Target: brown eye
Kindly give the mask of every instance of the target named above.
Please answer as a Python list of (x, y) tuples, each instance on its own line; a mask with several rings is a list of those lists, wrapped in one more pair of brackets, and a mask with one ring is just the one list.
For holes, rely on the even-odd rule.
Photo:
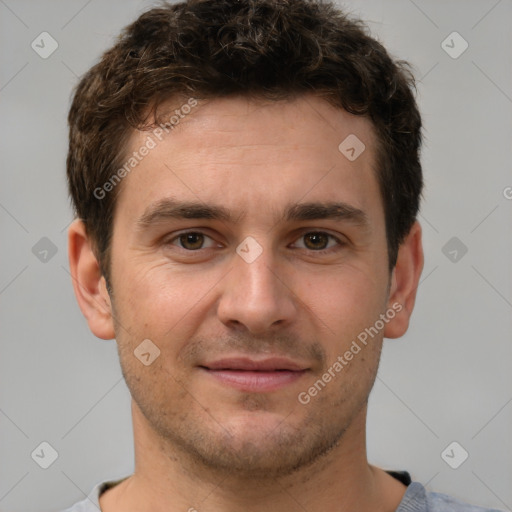
[(204, 235), (200, 233), (186, 233), (179, 236), (178, 238), (183, 248), (191, 250), (195, 250), (200, 249), (204, 242)]
[(327, 245), (329, 240), (329, 236), (324, 233), (316, 232), (308, 233), (308, 234), (304, 235), (305, 244), (308, 248), (320, 250), (325, 249)]
[[(302, 235), (298, 240), (304, 242), (301, 244), (299, 243), (298, 247), (302, 249), (307, 249), (311, 252), (323, 253), (327, 253), (338, 250), (345, 245), (345, 243), (329, 233), (318, 231), (311, 232), (308, 232)], [(330, 241), (334, 241), (336, 243), (329, 245)]]
[(215, 246), (214, 240), (210, 237), (200, 232), (196, 232), (190, 231), (188, 232), (183, 232), (165, 242), (166, 245), (176, 245), (180, 248), (189, 251), (196, 251), (203, 249), (211, 248)]

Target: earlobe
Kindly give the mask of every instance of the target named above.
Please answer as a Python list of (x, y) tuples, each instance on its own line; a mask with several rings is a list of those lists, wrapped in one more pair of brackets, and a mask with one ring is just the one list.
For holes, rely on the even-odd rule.
[(410, 232), (399, 248), (397, 262), (393, 271), (388, 302), (388, 308), (393, 309), (396, 313), (394, 317), (387, 323), (384, 332), (384, 337), (389, 338), (397, 338), (403, 336), (408, 328), (411, 315), (414, 308), (417, 290), (424, 263), (424, 257), (421, 238), (422, 232), (420, 224), (417, 220), (411, 228)]
[(93, 251), (91, 243), (82, 220), (76, 218), (68, 229), (68, 254), (73, 287), (80, 308), (88, 323), (90, 329), (97, 338), (108, 340), (115, 338), (114, 326), (112, 314), (112, 307), (104, 278), (101, 274), (98, 261)]

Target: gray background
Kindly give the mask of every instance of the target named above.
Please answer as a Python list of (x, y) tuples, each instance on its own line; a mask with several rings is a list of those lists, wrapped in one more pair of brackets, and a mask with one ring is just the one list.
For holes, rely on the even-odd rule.
[[(368, 437), (369, 461), (385, 468), (405, 469), (431, 489), (449, 493), (474, 503), (509, 510), (512, 506), (512, 383), (510, 338), (512, 313), (511, 245), (512, 175), (511, 171), (512, 114), (512, 4), (511, 0), (447, 1), (353, 1), (342, 4), (367, 21), (372, 31), (395, 56), (413, 62), (418, 80), (418, 101), (423, 114), (426, 138), (423, 155), (426, 189), (420, 220), (424, 231), (425, 265), (411, 327), (401, 340), (386, 340), (379, 376), (370, 399)], [(121, 375), (115, 342), (98, 340), (91, 334), (75, 300), (68, 269), (66, 227), (72, 219), (64, 178), (67, 143), (66, 119), (72, 85), (112, 43), (116, 33), (153, 3), (146, 1), (57, 0), (53, 1), (0, 0), (0, 53), (1, 162), (0, 217), (2, 233), (0, 277), (1, 322), (0, 399), (0, 511), (56, 511), (84, 498), (96, 482), (128, 475), (134, 468), (129, 394)], [(457, 470), (449, 467), (440, 454), (455, 440), (470, 454)], [(45, 440), (58, 452), (58, 459), (47, 469), (42, 469), (30, 455)], [(43, 60), (30, 45), (45, 30), (59, 43), (56, 52)], [(455, 30), (470, 44), (467, 50), (455, 60), (440, 45)], [(447, 40), (453, 51), (461, 50), (461, 40)], [(458, 447), (450, 454), (456, 463), (461, 452)], [(48, 243), (46, 236), (58, 251), (53, 255)]]

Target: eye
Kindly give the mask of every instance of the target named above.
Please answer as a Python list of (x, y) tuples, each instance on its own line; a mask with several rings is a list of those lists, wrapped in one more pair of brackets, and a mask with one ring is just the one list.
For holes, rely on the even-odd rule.
[(172, 242), (178, 241), (180, 245), (178, 246), (183, 249), (191, 251), (194, 251), (205, 248), (213, 247), (214, 243), (208, 247), (203, 247), (206, 238), (213, 242), (213, 240), (203, 233), (190, 231), (191, 232), (185, 232), (178, 235), (171, 239), (167, 243), (171, 245), (176, 245)]
[(303, 239), (305, 241), (304, 248), (313, 250), (315, 252), (331, 252), (333, 246), (329, 247), (328, 248), (329, 240), (334, 240), (335, 242), (334, 247), (345, 245), (340, 240), (331, 234), (319, 231), (312, 231), (302, 235), (299, 240)]
[[(328, 233), (320, 231), (311, 231), (301, 235), (300, 240), (304, 240), (302, 247), (299, 243), (298, 249), (306, 249), (320, 254), (327, 253), (334, 251), (345, 244), (336, 237)], [(201, 232), (197, 231), (182, 232), (165, 242), (168, 245), (174, 245), (189, 252), (198, 251), (202, 249), (214, 248), (217, 244), (212, 238)], [(204, 244), (209, 240), (209, 245)]]

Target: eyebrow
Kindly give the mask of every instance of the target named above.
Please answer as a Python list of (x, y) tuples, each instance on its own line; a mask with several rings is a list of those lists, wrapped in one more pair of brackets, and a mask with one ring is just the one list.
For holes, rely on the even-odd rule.
[[(136, 222), (138, 229), (143, 230), (153, 225), (176, 219), (192, 219), (219, 220), (225, 222), (235, 223), (246, 216), (245, 211), (235, 219), (231, 211), (223, 206), (191, 201), (181, 201), (171, 198), (164, 198), (148, 206), (144, 212)], [(364, 211), (344, 202), (308, 202), (288, 204), (282, 217), (285, 221), (330, 220), (346, 221), (357, 226), (367, 229), (370, 225), (368, 217)]]

